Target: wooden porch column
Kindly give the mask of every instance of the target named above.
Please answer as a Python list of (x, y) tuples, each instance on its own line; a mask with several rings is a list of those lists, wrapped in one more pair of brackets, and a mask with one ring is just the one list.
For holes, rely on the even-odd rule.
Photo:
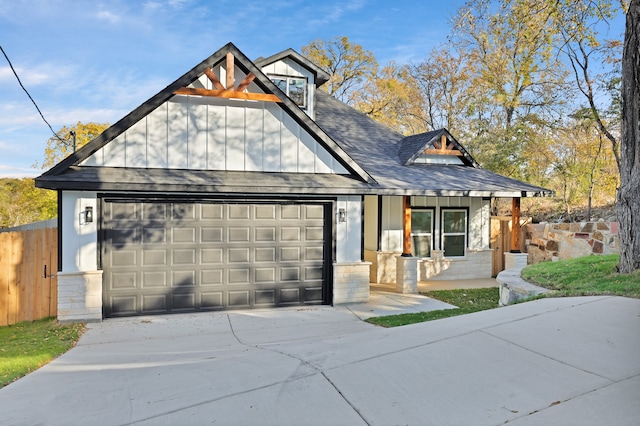
[(412, 257), (411, 250), (411, 196), (403, 196), (403, 208), (404, 212), (403, 217), (403, 250), (402, 257)]
[(521, 232), (520, 221), (520, 203), (521, 199), (518, 197), (513, 197), (512, 200), (512, 219), (511, 242), (511, 253), (520, 253), (520, 236)]

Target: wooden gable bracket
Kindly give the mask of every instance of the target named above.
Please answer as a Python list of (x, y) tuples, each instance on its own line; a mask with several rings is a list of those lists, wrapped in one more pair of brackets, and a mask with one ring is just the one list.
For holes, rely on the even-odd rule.
[(185, 95), (191, 95), (235, 99), (274, 102), (281, 102), (280, 98), (273, 94), (245, 92), (251, 82), (255, 79), (255, 75), (251, 72), (239, 83), (237, 87), (234, 87), (235, 78), (234, 73), (234, 58), (233, 54), (229, 52), (226, 57), (226, 88), (211, 69), (206, 68), (204, 72), (215, 88), (215, 90), (196, 88), (183, 87), (174, 91), (174, 94)]
[(462, 152), (454, 148), (454, 144), (452, 143), (447, 144), (446, 136), (443, 133), (441, 136), (440, 142), (434, 141), (433, 146), (435, 147), (432, 149), (427, 149), (423, 152), (426, 154), (447, 155), (463, 156)]

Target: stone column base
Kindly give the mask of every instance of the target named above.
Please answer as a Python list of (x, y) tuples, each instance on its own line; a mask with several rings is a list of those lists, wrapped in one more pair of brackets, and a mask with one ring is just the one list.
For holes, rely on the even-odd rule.
[(526, 253), (517, 253), (505, 252), (505, 270), (514, 269), (521, 269), (527, 266), (528, 254)]
[(102, 321), (102, 277), (103, 271), (100, 270), (96, 271), (91, 271), (70, 273), (58, 272), (58, 298), (57, 317), (59, 322), (97, 322)]
[(355, 262), (351, 263), (333, 263), (333, 270), (334, 277), (333, 284), (333, 303), (338, 304), (368, 302), (369, 298), (370, 288), (369, 275), (371, 262)]
[(408, 257), (398, 256), (396, 263), (396, 291), (405, 294), (418, 294), (418, 270), (417, 266), (418, 262), (418, 257)]

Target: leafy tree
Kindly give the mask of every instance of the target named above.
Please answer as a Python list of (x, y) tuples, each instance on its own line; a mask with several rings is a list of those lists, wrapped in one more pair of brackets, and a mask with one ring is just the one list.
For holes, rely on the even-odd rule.
[(36, 163), (35, 167), (45, 169), (51, 168), (60, 161), (73, 152), (74, 144), (73, 132), (75, 132), (75, 139), (76, 149), (80, 148), (103, 132), (110, 125), (106, 123), (98, 123), (90, 122), (86, 124), (79, 122), (75, 126), (69, 127), (65, 126), (58, 131), (56, 135), (48, 139), (44, 155), (44, 161), (40, 166)]
[(630, 273), (640, 269), (640, 54), (638, 46), (640, 46), (640, 0), (631, 0), (626, 17), (626, 26), (622, 64), (622, 131), (620, 155), (620, 185), (617, 195), (616, 210), (619, 222), (620, 256), (619, 270), (623, 273)]
[(8, 178), (0, 178), (0, 228), (12, 227), (53, 218), (57, 216), (57, 196), (55, 191), (46, 190), (35, 187), (33, 179), (26, 178), (22, 179)]
[(378, 64), (373, 54), (359, 45), (349, 41), (346, 36), (323, 40), (314, 40), (308, 45), (302, 47), (302, 54), (330, 75), (330, 80), (322, 86), (326, 90), (334, 97), (350, 105), (355, 104), (354, 94), (368, 78), (372, 76), (378, 69)]
[[(575, 87), (586, 100), (592, 116), (599, 129), (611, 143), (617, 164), (619, 165), (619, 132), (618, 125), (620, 117), (619, 99), (614, 89), (618, 80), (616, 66), (619, 62), (619, 49), (621, 45), (620, 40), (601, 40), (596, 29), (598, 24), (603, 24), (614, 17), (617, 10), (609, 0), (565, 0), (561, 2), (554, 0), (545, 0), (554, 18), (555, 31), (561, 36), (560, 52), (568, 59), (573, 75)], [(614, 66), (613, 76), (606, 79), (604, 67), (606, 64)]]

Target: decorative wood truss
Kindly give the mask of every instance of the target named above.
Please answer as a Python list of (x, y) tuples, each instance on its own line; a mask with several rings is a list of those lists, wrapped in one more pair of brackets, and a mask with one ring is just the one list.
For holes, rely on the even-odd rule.
[(423, 152), (426, 154), (447, 155), (463, 156), (463, 154), (460, 150), (456, 149), (452, 142), (447, 144), (447, 140), (445, 135), (443, 134), (440, 139), (440, 142), (436, 141), (433, 142), (434, 149), (427, 149)]
[(212, 83), (216, 90), (197, 88), (182, 87), (176, 90), (173, 94), (203, 96), (225, 98), (230, 98), (259, 101), (276, 102), (281, 102), (280, 98), (273, 94), (255, 93), (245, 91), (255, 78), (255, 75), (251, 72), (239, 83), (237, 87), (234, 87), (235, 81), (234, 68), (235, 70), (235, 59), (232, 53), (228, 52), (226, 56), (226, 86), (221, 82), (211, 69), (206, 68), (204, 73)]

